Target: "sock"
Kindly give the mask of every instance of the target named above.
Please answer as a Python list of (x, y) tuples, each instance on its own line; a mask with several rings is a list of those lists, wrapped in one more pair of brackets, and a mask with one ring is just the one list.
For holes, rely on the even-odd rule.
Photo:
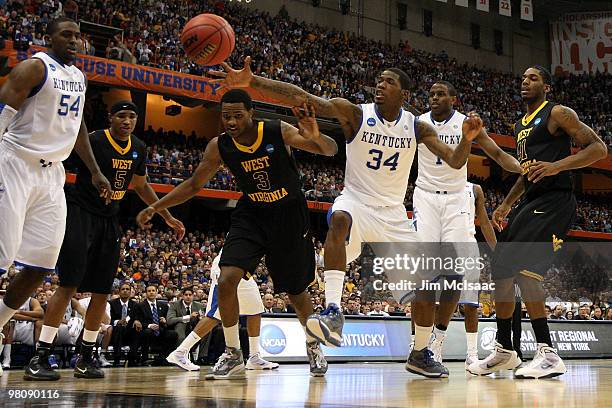
[(96, 330), (94, 331), (85, 329), (82, 337), (83, 341), (90, 343), (94, 343), (94, 345), (96, 341), (98, 336), (98, 331)]
[(226, 346), (240, 350), (239, 331), (239, 327), (238, 323), (230, 327), (223, 326), (223, 330), (225, 339)]
[(335, 270), (326, 270), (324, 273), (325, 293), (326, 305), (327, 307), (331, 303), (333, 303), (340, 307), (343, 288), (344, 286), (344, 278), (345, 274), (343, 271)]
[(433, 332), (435, 336), (435, 340), (439, 341), (444, 340), (444, 339), (446, 335), (446, 328), (442, 329), (438, 328), (438, 326), (436, 326), (435, 328), (434, 326)]
[(249, 337), (249, 352), (250, 356), (259, 353), (259, 342), (260, 336), (255, 336), (257, 337)]
[(6, 344), (4, 347), (3, 351), (4, 353), (3, 365), (10, 366), (11, 358), (11, 351), (12, 345), (10, 344)]
[(39, 341), (36, 346), (36, 351), (37, 355), (43, 358), (48, 357), (50, 354), (51, 348), (53, 347), (53, 343), (43, 342), (45, 341)]
[(477, 332), (475, 333), (466, 333), (467, 353), (468, 356), (473, 355), (477, 355), (478, 351), (477, 342), (478, 338), (478, 334)]
[(540, 318), (531, 321), (532, 327), (533, 328), (537, 343), (543, 343), (548, 345), (548, 346), (552, 347), (552, 344), (549, 329), (546, 318)]
[(512, 331), (511, 332), (512, 322), (512, 318), (503, 319), (496, 316), (497, 332), (497, 342), (501, 345), (503, 349), (512, 351), (513, 349), (511, 337)]
[(422, 350), (428, 346), (432, 331), (433, 326), (421, 326), (415, 325), (415, 336), (414, 340), (415, 344), (414, 346), (414, 350), (418, 351)]
[(0, 299), (0, 328), (4, 327), (12, 317), (18, 309), (13, 309), (4, 304), (4, 300)]
[(302, 326), (305, 334), (307, 343), (311, 343), (317, 341), (317, 339), (310, 335), (307, 330), (305, 325)]
[(58, 327), (46, 326), (48, 325), (43, 325), (41, 331), (39, 339), (39, 343), (43, 343), (52, 344), (55, 338), (58, 331)]
[(201, 337), (196, 334), (193, 330), (182, 342), (178, 347), (177, 350), (184, 353), (188, 353), (194, 345), (198, 343), (200, 341)]
[(85, 362), (91, 362), (92, 360), (93, 349), (96, 343), (83, 340), (82, 340), (80, 348), (80, 353), (83, 358)]

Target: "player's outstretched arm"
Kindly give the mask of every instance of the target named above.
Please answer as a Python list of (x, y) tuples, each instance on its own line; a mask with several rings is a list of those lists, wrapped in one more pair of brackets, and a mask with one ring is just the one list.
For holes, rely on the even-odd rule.
[(313, 106), (305, 104), (300, 108), (296, 107), (291, 108), (298, 121), (298, 125), (299, 129), (281, 120), (281, 130), (283, 139), (286, 145), (302, 150), (317, 154), (328, 156), (332, 156), (337, 153), (338, 147), (334, 139), (320, 132), (315, 116), (315, 110)]
[(519, 161), (511, 155), (503, 151), (489, 136), (485, 129), (482, 129), (476, 138), (476, 140), (486, 154), (492, 159), (498, 163), (501, 167), (507, 171), (515, 173), (521, 173), (521, 167)]
[[(132, 179), (132, 183), (134, 190), (142, 200), (144, 202), (148, 205), (152, 204), (159, 200), (159, 199), (155, 192), (148, 182), (146, 176), (134, 175)], [(165, 221), (167, 225), (175, 231), (178, 240), (182, 239), (185, 233), (185, 227), (181, 221), (173, 217), (167, 209), (159, 210), (159, 213)]]
[(561, 129), (573, 139), (575, 143), (583, 147), (580, 151), (575, 154), (555, 162), (536, 162), (529, 167), (528, 179), (535, 183), (539, 182), (544, 177), (558, 174), (559, 172), (586, 167), (606, 157), (607, 155), (607, 149), (605, 144), (593, 130), (579, 119), (575, 111), (563, 105), (556, 105), (551, 111), (549, 125), (549, 131), (554, 135), (557, 130)]
[(458, 169), (462, 167), (467, 161), (471, 148), (472, 141), (475, 139), (482, 129), (482, 121), (477, 113), (471, 112), (468, 117), (463, 123), (463, 135), (459, 144), (454, 150), (440, 140), (435, 129), (430, 125), (423, 121), (417, 121), (416, 125), (418, 138), (419, 143), (424, 143), (429, 150), (440, 158), (453, 168)]
[(152, 225), (149, 222), (155, 213), (180, 204), (195, 196), (200, 189), (215, 175), (222, 161), (218, 146), (218, 139), (214, 138), (208, 144), (205, 150), (202, 160), (191, 177), (183, 182), (161, 199), (153, 203), (148, 207), (140, 212), (137, 217), (137, 221), (140, 226), (144, 228), (148, 228)]
[(503, 224), (509, 213), (513, 204), (521, 197), (525, 190), (525, 184), (523, 176), (519, 176), (517, 180), (501, 204), (494, 211), (492, 215), (492, 222), (496, 229), (500, 231), (504, 228), (504, 224)]
[(496, 236), (486, 210), (486, 201), (483, 190), (480, 185), (474, 184), (475, 200), (475, 206), (476, 216), (479, 222), (481, 230), (486, 241), (491, 249), (495, 249), (497, 241)]
[(340, 123), (346, 138), (350, 139), (359, 128), (362, 118), (362, 111), (360, 107), (343, 98), (334, 98), (329, 100), (315, 96), (292, 84), (265, 78), (253, 74), (250, 67), (251, 57), (246, 56), (243, 69), (238, 70), (234, 69), (227, 63), (222, 63), (225, 72), (212, 71), (208, 73), (221, 79), (211, 79), (210, 82), (220, 84), (224, 87), (231, 88), (251, 87), (258, 90), (265, 95), (290, 106), (302, 106), (305, 102), (313, 106), (319, 116), (329, 118), (336, 118)]

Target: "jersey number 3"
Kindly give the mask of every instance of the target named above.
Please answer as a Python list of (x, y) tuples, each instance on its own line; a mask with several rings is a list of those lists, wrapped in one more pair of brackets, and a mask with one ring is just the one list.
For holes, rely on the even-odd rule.
[(60, 107), (57, 112), (61, 116), (67, 116), (70, 112), (74, 112), (74, 117), (78, 117), (79, 113), (79, 109), (81, 101), (80, 100), (80, 94), (72, 103), (70, 99), (72, 95), (68, 95), (62, 94), (60, 101)]
[(395, 171), (397, 168), (399, 156), (399, 152), (397, 152), (382, 162), (383, 158), (383, 152), (377, 149), (371, 149), (368, 153), (372, 155), (372, 160), (367, 162), (366, 165), (369, 169), (378, 170), (381, 166), (381, 161), (383, 166), (390, 167), (390, 171)]

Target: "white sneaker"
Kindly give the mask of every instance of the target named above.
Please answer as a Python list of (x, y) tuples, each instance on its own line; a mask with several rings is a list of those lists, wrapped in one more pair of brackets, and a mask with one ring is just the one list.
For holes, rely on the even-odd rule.
[(443, 344), (446, 336), (444, 335), (438, 336), (437, 337), (435, 333), (432, 333), (432, 340), (430, 345), (430, 349), (432, 352), (434, 361), (439, 362), (437, 363), (442, 363), (443, 357), (442, 359), (442, 354)]
[(186, 353), (178, 350), (174, 350), (174, 351), (170, 353), (166, 359), (166, 361), (179, 367), (187, 371), (196, 371), (200, 370), (200, 366), (197, 365), (191, 362)]
[(467, 367), (467, 371), (475, 375), (486, 375), (503, 370), (515, 370), (521, 363), (521, 361), (516, 352), (517, 351), (503, 349), (499, 343), (496, 343), (495, 349), (488, 357), (483, 360), (477, 361), (471, 364)]
[(246, 363), (246, 370), (271, 370), (275, 369), (279, 367), (278, 363), (268, 361), (260, 357), (260, 353), (255, 353), (250, 356)]
[(99, 362), (101, 367), (108, 367), (112, 365), (106, 358), (104, 354), (105, 353), (100, 353), (98, 358), (98, 362)]
[(468, 367), (472, 364), (478, 361), (478, 356), (477, 354), (473, 354), (471, 355), (467, 355), (465, 362), (465, 369), (468, 370)]
[(531, 362), (525, 366), (519, 369), (515, 373), (515, 378), (529, 378), (533, 379), (544, 378), (552, 378), (563, 374), (566, 372), (566, 368), (562, 360), (554, 349), (546, 344), (540, 343), (536, 354)]

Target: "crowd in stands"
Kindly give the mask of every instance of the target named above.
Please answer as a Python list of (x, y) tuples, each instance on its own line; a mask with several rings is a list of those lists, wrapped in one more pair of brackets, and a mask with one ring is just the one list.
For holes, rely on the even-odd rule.
[[(46, 25), (54, 17), (63, 14), (87, 21), (123, 29), (123, 35), (108, 41), (105, 57), (198, 75), (205, 73), (204, 68), (186, 59), (179, 41), (180, 30), (190, 18), (200, 13), (211, 12), (225, 17), (236, 31), (236, 48), (229, 61), (238, 67), (246, 55), (253, 56), (253, 71), (262, 76), (294, 83), (323, 98), (344, 97), (358, 103), (369, 101), (376, 76), (386, 67), (397, 66), (405, 70), (412, 79), (410, 103), (421, 111), (427, 110), (427, 91), (434, 80), (442, 78), (453, 83), (459, 92), (460, 109), (464, 111), (476, 110), (480, 112), (488, 131), (501, 134), (511, 134), (512, 125), (523, 111), (520, 95), (520, 80), (518, 76), (466, 64), (451, 58), (443, 51), (435, 55), (412, 48), (408, 43), (387, 44), (333, 29), (293, 20), (284, 9), (275, 16), (220, 0), (197, 1), (75, 0), (8, 0), (0, 10), (0, 35), (12, 39), (25, 48), (30, 44), (43, 45)], [(612, 87), (611, 75), (572, 75), (557, 79), (551, 99), (575, 108), (586, 123), (596, 129), (608, 145), (612, 145), (612, 109), (608, 90)], [(93, 55), (95, 50), (88, 37), (83, 35), (83, 51)]]

